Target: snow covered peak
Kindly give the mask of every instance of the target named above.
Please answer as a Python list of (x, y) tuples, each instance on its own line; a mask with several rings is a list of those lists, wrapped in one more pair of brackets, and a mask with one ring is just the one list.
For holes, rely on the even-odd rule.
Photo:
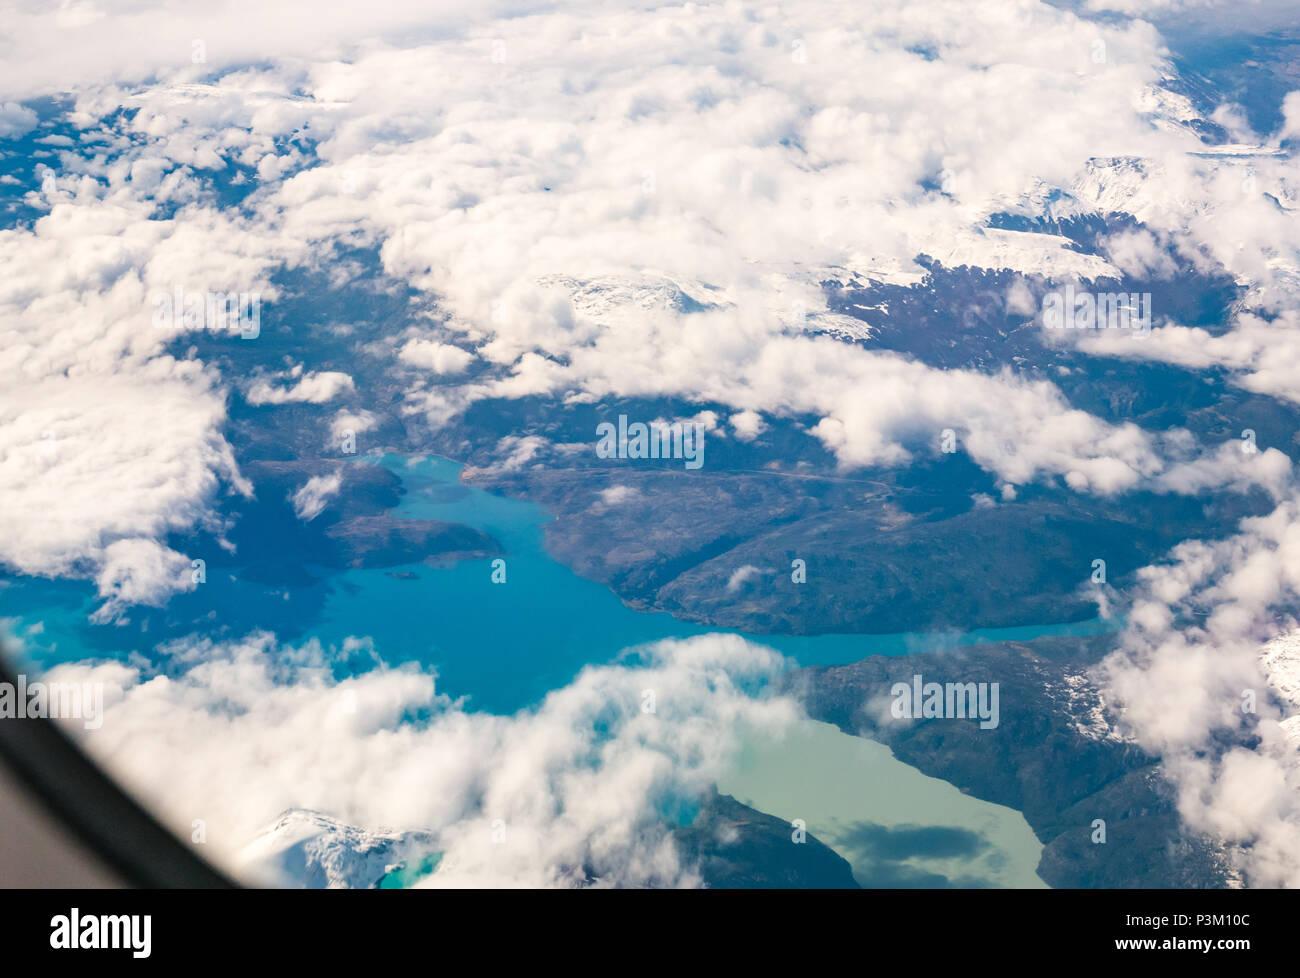
[(434, 845), (434, 836), (425, 832), (370, 831), (346, 824), (320, 812), (303, 809), (289, 809), (282, 813), (242, 850), (237, 861), (242, 876), (271, 885), (305, 888), (373, 888), (391, 871), (406, 863), (429, 855)]

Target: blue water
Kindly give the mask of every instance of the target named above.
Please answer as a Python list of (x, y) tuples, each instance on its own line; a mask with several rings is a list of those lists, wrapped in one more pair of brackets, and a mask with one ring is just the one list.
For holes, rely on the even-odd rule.
[(402, 865), (386, 874), (378, 881), (377, 889), (403, 889), (412, 887), (421, 880), (433, 874), (441, 863), (442, 853), (435, 852), (424, 857), (415, 865)]
[[(602, 584), (581, 578), (545, 553), (543, 527), (551, 518), (541, 507), (460, 484), (461, 465), (439, 458), (389, 455), (355, 464), (381, 464), (400, 477), (406, 492), (396, 512), (399, 516), (462, 523), (492, 534), (506, 549), (505, 583), (493, 583), (491, 560), (466, 561), (448, 566), (412, 565), (328, 573), (316, 567), (317, 583), (278, 588), (247, 584), (228, 574), (213, 574), (195, 593), (174, 598), (174, 603), (209, 605), (214, 631), (234, 621), (274, 622), (296, 607), (310, 619), (300, 634), (338, 647), (349, 636), (371, 636), (378, 654), (389, 663), (415, 660), (437, 669), (439, 690), (453, 696), (467, 696), (469, 708), (507, 714), (537, 701), (549, 690), (565, 685), (587, 664), (607, 662), (627, 648), (664, 638), (692, 636), (723, 631), (676, 620), (668, 614), (632, 610)], [(93, 590), (82, 582), (21, 580), (0, 589), (0, 616), (21, 618), (20, 632), (39, 620), (45, 628), (37, 635), (24, 636), (29, 659), (44, 665), (92, 655), (149, 651), (151, 637), (134, 626), (87, 630), (83, 619), (94, 608)], [(875, 635), (745, 636), (781, 651), (802, 665), (828, 665), (857, 661), (869, 655), (930, 651), (983, 642), (1028, 639), (1041, 636), (1094, 634), (1114, 627), (1111, 622), (1093, 621), (1069, 624), (957, 632)]]

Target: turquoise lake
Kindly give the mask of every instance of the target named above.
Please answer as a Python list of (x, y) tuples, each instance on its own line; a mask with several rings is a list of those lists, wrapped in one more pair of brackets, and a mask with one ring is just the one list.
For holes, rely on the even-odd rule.
[[(313, 637), (335, 646), (350, 636), (370, 636), (379, 655), (390, 664), (414, 660), (437, 668), (441, 692), (468, 697), (468, 708), (506, 713), (522, 708), (572, 679), (584, 665), (610, 661), (626, 648), (665, 638), (679, 638), (721, 631), (676, 620), (667, 614), (632, 610), (602, 584), (586, 580), (550, 557), (544, 547), (544, 525), (551, 518), (541, 507), (460, 484), (461, 464), (434, 457), (391, 455), (357, 459), (353, 464), (382, 464), (400, 478), (406, 491), (396, 511), (399, 516), (462, 523), (492, 534), (506, 549), (506, 582), (494, 585), (489, 559), (437, 566), (422, 563), (379, 569), (332, 571), (311, 567), (317, 582), (285, 589), (245, 583), (231, 575), (211, 574), (198, 593), (178, 596), (173, 603), (210, 608), (211, 620), (230, 629), (278, 631), (291, 601), (310, 605), (309, 622), (294, 641)], [(14, 619), (10, 627), (25, 642), (27, 659), (39, 666), (86, 657), (148, 652), (156, 640), (133, 626), (87, 629), (86, 617), (97, 604), (91, 586), (83, 582), (18, 579), (0, 588), (0, 617)], [(808, 666), (854, 662), (872, 654), (897, 654), (1048, 635), (1084, 635), (1110, 630), (1115, 623), (1096, 620), (1077, 623), (964, 632), (797, 636), (745, 635)]]

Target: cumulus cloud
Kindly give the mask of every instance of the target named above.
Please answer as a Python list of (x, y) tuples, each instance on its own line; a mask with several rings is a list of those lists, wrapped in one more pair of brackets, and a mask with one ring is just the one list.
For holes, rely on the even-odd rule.
[(339, 412), (331, 422), (331, 434), (337, 438), (348, 432), (360, 433), (372, 430), (378, 422), (377, 418), (371, 411), (363, 410), (354, 412), (345, 410)]
[(1288, 92), (1283, 101), (1284, 126), (1280, 136), (1284, 138), (1293, 138), (1300, 137), (1300, 90)]
[(322, 404), (354, 389), (354, 382), (348, 374), (335, 371), (303, 371), (301, 365), (287, 375), (294, 381), (286, 386), (276, 386), (270, 378), (255, 380), (249, 387), (246, 398), (250, 404), (258, 406), (267, 404), (302, 403)]
[(456, 374), (462, 372), (474, 359), (473, 354), (452, 345), (438, 343), (432, 340), (414, 339), (407, 342), (402, 348), (399, 354), (400, 359), (409, 364), (441, 374)]
[(1092, 352), (1111, 356), (1171, 363), (1193, 370), (1224, 369), (1232, 382), (1245, 389), (1300, 404), (1300, 372), (1294, 368), (1300, 361), (1300, 313), (1290, 308), (1273, 317), (1241, 312), (1235, 319), (1229, 331), (1215, 336), (1203, 328), (1172, 325), (1155, 328), (1138, 342), (1132, 336), (1121, 336), (1110, 330), (1097, 330), (1081, 337), (1080, 346)]
[(1139, 230), (1122, 232), (1108, 237), (1100, 244), (1110, 262), (1128, 276), (1144, 280), (1173, 278), (1177, 271), (1177, 265), (1164, 246), (1151, 231)]
[(751, 411), (738, 412), (729, 418), (736, 438), (741, 441), (751, 441), (756, 438), (767, 428), (759, 412)]
[(484, 467), (467, 466), (463, 474), (468, 478), (480, 473), (488, 475), (494, 475), (517, 471), (535, 462), (543, 452), (552, 447), (547, 440), (539, 436), (508, 436), (499, 440), (495, 454), (497, 459), (491, 465)]
[(353, 411), (344, 409), (338, 412), (330, 422), (329, 437), (326, 447), (332, 451), (342, 450), (345, 454), (353, 454), (357, 449), (357, 436), (376, 428), (380, 420), (373, 412), (363, 409)]
[(509, 717), (467, 712), (437, 692), (434, 676), (413, 667), (377, 667), (342, 680), (334, 680), (331, 665), (339, 654), (312, 644), (282, 649), (266, 634), (238, 642), (172, 647), (164, 669), (154, 673), (120, 663), (85, 663), (59, 667), (50, 678), (105, 683), (104, 724), (84, 737), (85, 746), (188, 839), (194, 818), (205, 822), (209, 850), (228, 862), (286, 807), (308, 807), (357, 825), (427, 830), (436, 834), (443, 861), (428, 883), (435, 886), (581, 886), (590, 871), (601, 885), (692, 885), (700, 882), (695, 868), (681, 859), (669, 836), (673, 818), (713, 785), (734, 760), (743, 724), (778, 733), (799, 715), (792, 701), (763, 694), (763, 687), (785, 667), (780, 655), (732, 635), (661, 642), (644, 650), (640, 661), (590, 667), (535, 707)]
[(96, 580), (99, 596), (108, 599), (95, 615), (98, 620), (111, 620), (121, 609), (133, 604), (160, 606), (175, 592), (194, 588), (189, 559), (149, 539), (129, 539), (116, 541), (106, 547)]
[(1180, 814), (1187, 825), (1225, 844), (1248, 885), (1300, 887), (1300, 759), (1285, 723), (1295, 706), (1273, 693), (1260, 648), (1295, 621), (1290, 617), (1300, 605), (1300, 499), (1291, 498), (1265, 517), (1243, 521), (1239, 534), (1219, 542), (1187, 541), (1174, 549), (1168, 562), (1144, 569), (1128, 615), (1121, 649), (1102, 664), (1099, 674), (1111, 704), (1118, 709), (1123, 729), (1146, 749), (1161, 757), (1164, 771), (1177, 787)]
[(132, 377), (84, 375), (22, 383), (10, 389), (22, 398), (0, 402), (0, 562), (24, 574), (95, 577), (101, 596), (109, 600), (100, 613), (112, 619), (125, 603), (160, 604), (169, 590), (185, 590), (189, 578), (175, 569), (189, 562), (156, 542), (169, 532), (182, 530), (204, 520), (222, 479), (244, 492), (248, 487), (239, 476), (230, 449), (218, 432), (225, 406), (193, 364), (156, 363)]
[(224, 406), (194, 364), (158, 363), (137, 378), (87, 375), (77, 378), (49, 378), (10, 389), (23, 394), (0, 404), (0, 560), (26, 573), (52, 575), (68, 574), (77, 560), (96, 558), (114, 538), (153, 537), (195, 521), (216, 489), (219, 474), (235, 478), (234, 459), (216, 429), (224, 417)]
[(7, 270), (0, 287), (0, 459), (0, 562), (21, 573), (96, 578), (109, 602), (101, 612), (113, 618), (125, 600), (157, 600), (172, 575), (158, 543), (169, 533), (185, 531), (208, 519), (220, 491), (249, 492), (224, 438), (225, 396), (218, 373), (195, 359), (179, 359), (167, 349), (178, 334), (153, 325), (151, 298), (200, 279), (228, 291), (273, 291), (265, 275), (285, 257), (277, 242), (249, 232), (241, 218), (206, 207), (191, 207), (183, 220), (155, 220), (155, 208), (190, 197), (179, 180), (164, 188), (152, 183), (156, 199), (146, 202), (131, 184), (131, 165), (108, 166), (101, 158), (62, 153), (55, 188), (28, 196), (46, 213), (31, 225), (0, 229), (0, 259)]
[(0, 139), (16, 138), (25, 134), (37, 126), (38, 117), (33, 110), (12, 102), (6, 102), (0, 105)]
[(734, 593), (739, 591), (749, 582), (761, 577), (762, 571), (756, 566), (747, 564), (738, 568), (729, 576), (726, 587), (727, 593)]
[(323, 476), (313, 476), (293, 494), (292, 500), (296, 516), (301, 520), (310, 521), (322, 512), (329, 499), (338, 493), (342, 480), (342, 470)]
[(632, 486), (616, 485), (601, 490), (598, 495), (602, 503), (608, 506), (617, 505), (640, 497), (640, 490)]

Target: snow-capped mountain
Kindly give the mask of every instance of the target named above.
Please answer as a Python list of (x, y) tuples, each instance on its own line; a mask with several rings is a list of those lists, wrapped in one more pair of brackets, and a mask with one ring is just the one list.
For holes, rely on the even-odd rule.
[(1300, 748), (1300, 628), (1278, 637), (1266, 644), (1261, 651), (1261, 665), (1271, 687), (1288, 709), (1289, 715), (1282, 723), (1290, 742)]
[(240, 853), (237, 864), (247, 878), (279, 885), (306, 888), (374, 888), (390, 872), (430, 855), (434, 842), (432, 834), (420, 832), (369, 831), (346, 824), (319, 812), (302, 809), (288, 809), (264, 829)]

